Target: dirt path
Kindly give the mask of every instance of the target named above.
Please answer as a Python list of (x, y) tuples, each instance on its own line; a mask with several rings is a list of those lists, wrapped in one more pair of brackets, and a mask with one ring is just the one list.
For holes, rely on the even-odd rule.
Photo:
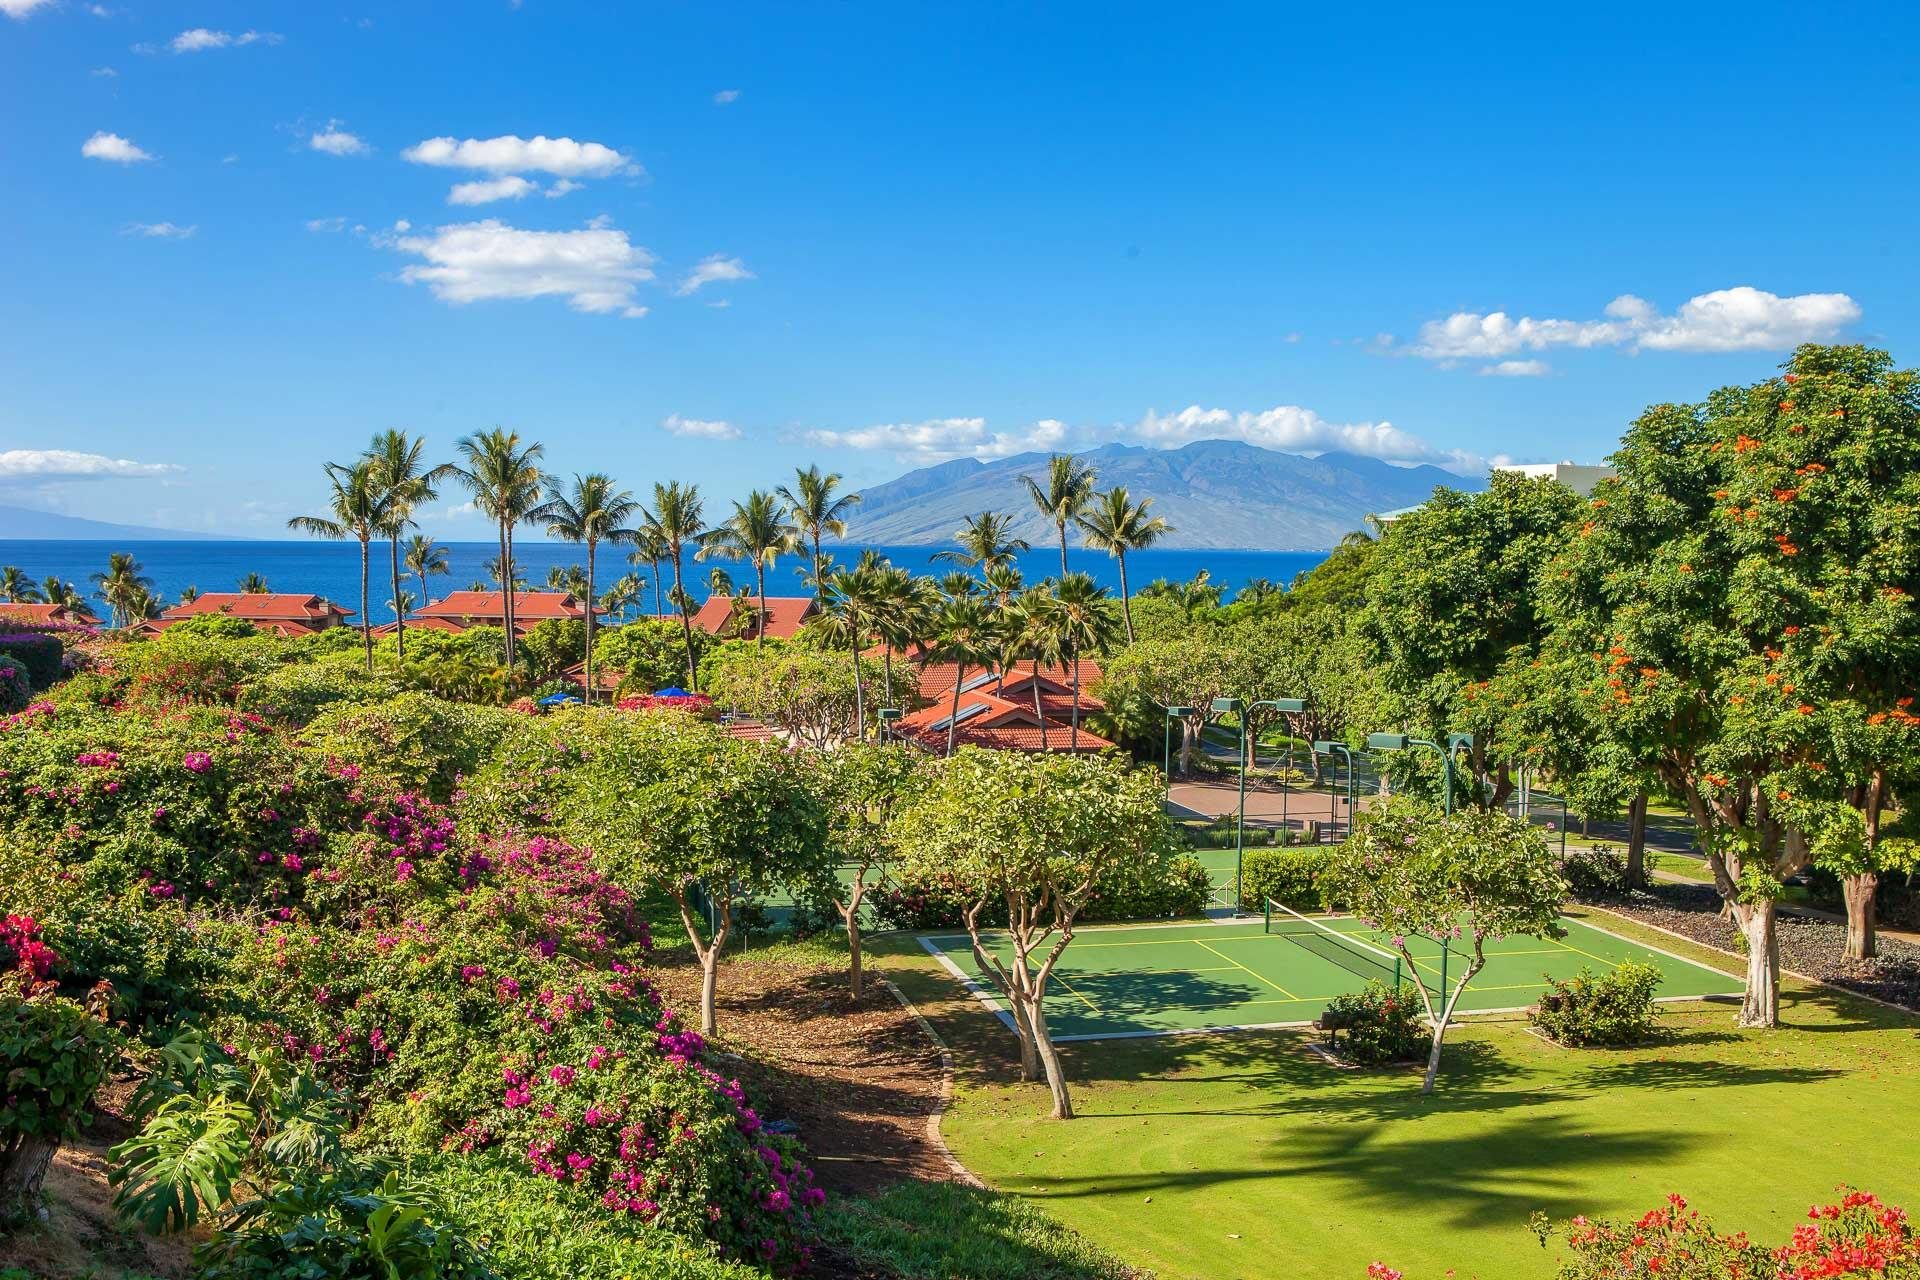
[[(720, 975), (717, 1017), (721, 1035), (712, 1062), (718, 1070), (734, 1072), (763, 1101), (766, 1119), (792, 1121), (812, 1155), (820, 1181), (832, 1190), (858, 1195), (907, 1178), (943, 1181), (953, 1177), (944, 1155), (929, 1136), (928, 1120), (941, 1106), (941, 1055), (905, 1008), (871, 979), (859, 1003), (849, 1000), (844, 968), (748, 959), (727, 964)], [(683, 1017), (697, 1025), (698, 967), (677, 963), (649, 973)], [(730, 1047), (746, 1048), (750, 1056), (723, 1056)]]

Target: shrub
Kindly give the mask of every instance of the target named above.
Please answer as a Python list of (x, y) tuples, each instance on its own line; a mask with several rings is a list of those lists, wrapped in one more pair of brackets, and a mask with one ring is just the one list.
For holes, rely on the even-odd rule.
[(281, 726), (303, 727), (332, 706), (372, 704), (393, 697), (399, 690), (389, 678), (369, 676), (358, 665), (345, 662), (297, 662), (276, 668), (245, 684), (238, 697), (238, 707)]
[(1301, 911), (1319, 911), (1328, 906), (1319, 886), (1319, 879), (1331, 856), (1326, 850), (1311, 846), (1283, 846), (1271, 849), (1248, 850), (1242, 860), (1242, 906), (1248, 909), (1258, 909), (1267, 898)]
[(993, 1277), (997, 1280), (1134, 1280), (1139, 1274), (1019, 1197), (953, 1183), (904, 1181), (867, 1198), (835, 1200), (821, 1216), (821, 1238), (858, 1264), (862, 1275)]
[(1572, 1046), (1623, 1046), (1641, 1043), (1653, 1033), (1657, 1016), (1653, 993), (1662, 976), (1655, 966), (1628, 960), (1609, 972), (1597, 976), (1585, 966), (1571, 980), (1549, 980), (1548, 989), (1528, 1014), (1531, 1022), (1557, 1043)]
[(58, 638), (46, 633), (22, 633), (0, 634), (0, 656), (15, 659), (24, 668), (34, 688), (40, 690), (51, 688), (63, 675), (64, 648)]
[(303, 1280), (354, 1280), (367, 1275), (393, 1280), (493, 1280), (497, 1275), (459, 1231), (446, 1225), (444, 1212), (422, 1188), (402, 1181), (397, 1171), (376, 1182), (362, 1170), (314, 1173), (277, 1185), (237, 1210), (233, 1222), (218, 1229), (194, 1251), (196, 1280), (274, 1280), (295, 1275)]
[(399, 785), (420, 790), (441, 803), (450, 798), (460, 777), (476, 773), (519, 720), (500, 710), (446, 701), (428, 694), (409, 691), (384, 702), (361, 705), (337, 704), (318, 715), (302, 736), (309, 745), (340, 760), (352, 762)]
[(0, 656), (0, 714), (16, 714), (25, 710), (32, 702), (33, 686), (25, 666), (9, 656)]
[(199, 636), (221, 639), (250, 639), (262, 634), (250, 620), (217, 613), (207, 613), (193, 616), (170, 624), (166, 629), (168, 633), (180, 636)]
[[(1210, 873), (1196, 857), (1179, 853), (1156, 864), (1131, 868), (1097, 885), (1079, 919), (1081, 923), (1200, 915), (1206, 909), (1212, 890)], [(954, 881), (932, 880), (881, 886), (870, 890), (866, 900), (881, 928), (919, 931), (963, 928), (964, 914), (969, 901), (965, 890)], [(1006, 905), (1001, 899), (989, 899), (979, 918), (983, 926), (1000, 927), (1006, 923)]]
[(1394, 988), (1374, 980), (1359, 992), (1342, 994), (1328, 1002), (1321, 1023), (1328, 1028), (1329, 1043), (1351, 1061), (1365, 1065), (1380, 1065), (1418, 1060), (1426, 1055), (1431, 1039), (1421, 1017), (1422, 1003), (1418, 994), (1411, 987)]
[(1571, 848), (1559, 867), (1574, 896), (1583, 899), (1600, 899), (1621, 896), (1627, 891), (1627, 860), (1624, 852), (1602, 843), (1585, 849)]

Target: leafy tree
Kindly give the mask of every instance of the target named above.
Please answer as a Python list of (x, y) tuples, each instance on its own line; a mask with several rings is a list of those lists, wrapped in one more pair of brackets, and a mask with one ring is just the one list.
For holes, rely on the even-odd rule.
[[(1438, 487), (1429, 502), (1397, 521), (1374, 549), (1362, 625), (1378, 669), (1388, 719), (1433, 740), (1443, 740), (1455, 719), (1463, 689), (1491, 678), (1514, 650), (1536, 649), (1544, 630), (1533, 588), (1542, 566), (1558, 551), (1580, 501), (1572, 491), (1553, 479), (1529, 479), (1512, 472), (1496, 472), (1487, 491), (1473, 495)], [(1509, 763), (1497, 758), (1497, 746), (1481, 724), (1474, 724), (1470, 761), (1478, 786), (1475, 801), (1492, 806), (1503, 804), (1515, 784)]]
[(447, 473), (458, 480), (471, 492), (476, 507), (496, 523), (499, 555), (497, 577), (502, 586), (506, 647), (506, 665), (512, 669), (516, 640), (514, 594), (522, 589), (513, 555), (513, 538), (515, 527), (534, 518), (540, 508), (544, 481), (539, 465), (545, 447), (538, 443), (522, 443), (518, 433), (498, 427), (457, 440), (456, 449), (463, 460)]
[[(1344, 739), (1357, 709), (1363, 706), (1371, 680), (1358, 637), (1340, 615), (1331, 611), (1302, 611), (1256, 616), (1226, 628), (1219, 642), (1233, 657), (1233, 694), (1250, 704), (1263, 700), (1298, 697), (1307, 703), (1305, 712), (1281, 714), (1266, 708), (1248, 713), (1248, 747), (1250, 754), (1259, 735), (1273, 724), (1287, 720), (1290, 732), (1309, 739)], [(1318, 758), (1309, 754), (1309, 765), (1318, 777)]]
[[(1577, 695), (1634, 762), (1646, 761), (1691, 812), (1723, 898), (1745, 937), (1749, 960), (1742, 1024), (1777, 1025), (1779, 961), (1774, 912), (1782, 883), (1826, 852), (1850, 879), (1872, 876), (1892, 795), (1912, 774), (1919, 717), (1910, 708), (1920, 685), (1920, 520), (1920, 379), (1869, 348), (1805, 346), (1795, 352), (1780, 376), (1749, 387), (1722, 389), (1700, 405), (1656, 405), (1634, 422), (1614, 460), (1621, 478), (1600, 488), (1545, 582), (1559, 647)], [(1849, 895), (1857, 950), (1871, 935), (1864, 878)]]
[(1204, 728), (1218, 718), (1212, 707), (1215, 699), (1241, 695), (1236, 687), (1242, 673), (1234, 648), (1216, 633), (1207, 630), (1168, 640), (1142, 642), (1131, 645), (1106, 663), (1099, 696), (1111, 706), (1131, 701), (1144, 704), (1144, 721), (1152, 727), (1138, 736), (1158, 739), (1162, 717), (1168, 708), (1183, 707), (1178, 770), (1191, 773), (1196, 755), (1201, 749)]
[(1060, 571), (1063, 578), (1068, 574), (1067, 528), (1074, 524), (1092, 497), (1096, 480), (1094, 469), (1071, 454), (1054, 454), (1049, 456), (1045, 486), (1031, 477), (1022, 476), (1022, 481), (1034, 505), (1057, 529), (1060, 552)]
[[(893, 836), (907, 876), (956, 882), (967, 896), (965, 920), (976, 963), (1007, 999), (1019, 1034), (1023, 1080), (1046, 1078), (1056, 1119), (1070, 1119), (1074, 1113), (1060, 1059), (1047, 1028), (1044, 1003), (1051, 976), (1074, 935), (1075, 922), (1101, 878), (1164, 864), (1173, 855), (1174, 839), (1162, 811), (1162, 790), (1157, 776), (1110, 757), (984, 751), (969, 747), (931, 767), (929, 788), (898, 813)], [(980, 919), (990, 904), (1005, 904), (1012, 957), (1005, 962), (988, 949)]]
[(917, 799), (925, 784), (924, 758), (913, 748), (896, 744), (858, 744), (811, 756), (814, 783), (826, 816), (830, 859), (850, 873), (845, 883), (828, 867), (834, 903), (842, 918), (849, 945), (849, 978), (851, 998), (859, 1001), (863, 987), (860, 911), (867, 891), (887, 879), (900, 854), (894, 839), (894, 818), (900, 810)]
[(1125, 486), (1116, 487), (1093, 496), (1086, 511), (1076, 518), (1086, 546), (1115, 556), (1119, 566), (1122, 612), (1127, 640), (1131, 645), (1135, 638), (1126, 567), (1126, 556), (1131, 552), (1147, 549), (1174, 529), (1164, 518), (1148, 514), (1154, 500), (1149, 497), (1133, 503)]
[(1375, 551), (1379, 544), (1364, 531), (1355, 531), (1346, 535), (1320, 564), (1295, 576), (1283, 598), (1289, 608), (1304, 610), (1331, 609), (1356, 610), (1364, 604)]
[(1356, 818), (1349, 839), (1333, 848), (1319, 880), (1326, 899), (1343, 904), (1378, 930), (1401, 956), (1408, 974), (1420, 973), (1407, 939), (1418, 937), (1457, 951), (1458, 942), (1471, 943), (1462, 967), (1449, 971), (1452, 987), (1437, 1005), (1424, 980), (1415, 982), (1433, 1030), (1422, 1092), (1432, 1092), (1438, 1072), (1443, 1041), (1462, 993), (1485, 965), (1485, 942), (1518, 933), (1546, 939), (1562, 935), (1558, 914), (1568, 892), (1541, 829), (1497, 810), (1465, 809), (1449, 814), (1402, 799), (1369, 810)]
[[(732, 932), (736, 901), (761, 898), (778, 886), (815, 880), (827, 849), (825, 818), (795, 759), (770, 744), (736, 741), (718, 727), (676, 711), (623, 712), (578, 710), (559, 731), (580, 760), (556, 779), (553, 809), (558, 826), (573, 842), (593, 849), (598, 864), (629, 884), (650, 883), (673, 899), (702, 968), (701, 1023), (703, 1034), (714, 1034), (718, 961)], [(695, 892), (703, 892), (713, 908), (711, 928), (702, 925)]]
[(597, 605), (595, 595), (597, 550), (602, 543), (622, 544), (635, 536), (628, 524), (641, 509), (628, 491), (616, 488), (614, 480), (601, 473), (574, 476), (571, 488), (563, 492), (556, 490), (533, 518), (544, 522), (550, 535), (585, 546), (586, 554), (583, 642), (584, 658), (583, 699), (591, 703), (595, 693), (593, 666)]
[[(599, 629), (595, 641), (595, 661), (597, 667), (621, 673), (620, 689), (623, 694), (633, 692), (650, 693), (680, 682), (683, 671), (683, 640), (679, 627), (672, 621), (656, 617), (639, 619), (621, 626)], [(696, 637), (696, 655), (704, 655), (714, 642), (702, 631)]]
[(583, 651), (588, 624), (583, 619), (565, 618), (548, 618), (527, 629), (518, 639), (518, 659), (531, 685), (538, 686), (561, 679)]
[[(786, 732), (795, 742), (818, 749), (843, 743), (855, 736), (857, 702), (853, 670), (845, 663), (820, 649), (778, 643), (761, 649), (757, 640), (752, 646), (743, 642), (704, 668), (703, 686), (718, 703), (733, 707)], [(880, 674), (870, 660), (858, 658), (870, 682)]]

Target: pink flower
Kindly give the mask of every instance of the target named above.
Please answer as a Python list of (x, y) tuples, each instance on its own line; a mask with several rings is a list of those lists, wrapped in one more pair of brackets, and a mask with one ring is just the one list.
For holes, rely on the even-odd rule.
[(182, 759), (182, 767), (193, 774), (204, 774), (210, 770), (213, 762), (210, 754), (204, 751), (193, 751), (187, 753)]
[(565, 1087), (571, 1085), (575, 1078), (575, 1073), (572, 1067), (561, 1065), (551, 1068), (548, 1073), (549, 1079)]

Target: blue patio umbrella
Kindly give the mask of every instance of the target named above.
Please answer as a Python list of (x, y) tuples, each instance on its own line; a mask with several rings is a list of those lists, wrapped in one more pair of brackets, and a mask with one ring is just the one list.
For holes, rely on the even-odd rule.
[(686, 689), (676, 686), (672, 686), (655, 692), (654, 697), (667, 697), (682, 698), (691, 696)]
[(538, 700), (538, 705), (545, 706), (555, 706), (569, 704), (577, 704), (582, 701), (578, 696), (565, 692), (555, 692)]

